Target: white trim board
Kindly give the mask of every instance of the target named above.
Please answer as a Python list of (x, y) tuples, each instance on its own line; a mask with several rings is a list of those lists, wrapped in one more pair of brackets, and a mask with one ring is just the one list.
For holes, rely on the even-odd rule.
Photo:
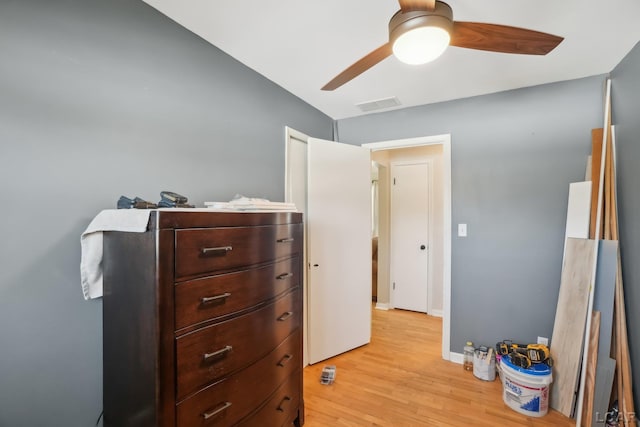
[(387, 311), (389, 310), (389, 304), (383, 303), (379, 303), (377, 302), (375, 306), (375, 309)]
[[(443, 172), (443, 300), (442, 355), (443, 359), (453, 361), (452, 357), (457, 353), (450, 352), (450, 335), (451, 321), (450, 317), (451, 309), (451, 238), (452, 211), (451, 198), (451, 134), (444, 134), (442, 135), (430, 136), (396, 140), (384, 141), (362, 144), (363, 147), (369, 148), (374, 151), (414, 147), (439, 144), (442, 145)], [(463, 363), (461, 359), (456, 363)]]
[[(299, 211), (303, 212), (303, 252), (302, 256), (303, 260), (303, 281), (302, 285), (303, 297), (303, 316), (302, 320), (303, 326), (303, 366), (308, 366), (308, 320), (307, 316), (308, 310), (308, 293), (307, 278), (308, 270), (306, 267), (308, 264), (308, 251), (307, 246), (308, 236), (306, 212), (307, 212), (306, 199), (306, 189), (305, 192), (305, 201), (299, 202), (297, 207)], [(292, 176), (295, 176), (291, 168), (297, 163), (293, 160), (295, 156), (292, 152), (292, 143), (296, 141), (306, 144), (310, 136), (289, 127), (285, 125), (285, 172), (284, 187), (285, 193), (284, 202), (294, 202), (294, 196), (293, 185), (291, 185)], [(305, 163), (305, 176), (306, 174), (306, 161)]]
[(450, 352), (450, 358), (449, 360), (454, 363), (461, 364), (463, 364), (464, 359), (464, 355), (462, 353), (458, 353)]
[(290, 188), (289, 184), (291, 171), (290, 170), (291, 164), (290, 151), (289, 147), (291, 138), (297, 140), (306, 144), (309, 138), (309, 136), (287, 126), (285, 126), (285, 175), (284, 179), (285, 197), (285, 202), (290, 202), (292, 199), (292, 194), (290, 194)]
[(363, 147), (369, 148), (373, 151), (393, 149), (416, 147), (420, 146), (450, 143), (451, 138), (450, 134), (444, 134), (440, 135), (394, 140), (375, 142), (362, 144)]
[(569, 190), (565, 238), (589, 238), (589, 231), (591, 204), (591, 191), (592, 185), (591, 181), (578, 182), (570, 183)]
[(443, 316), (443, 311), (441, 310), (433, 310), (431, 314), (430, 315), (434, 317), (437, 317), (442, 318)]
[[(604, 192), (605, 168), (608, 138), (608, 134), (611, 130), (611, 79), (607, 78), (605, 88), (605, 108), (604, 115), (603, 136), (599, 182), (598, 198), (596, 216), (596, 230), (600, 230), (603, 219), (603, 211), (602, 213)], [(582, 367), (580, 373), (580, 383), (578, 389), (576, 408), (576, 427), (582, 426), (582, 413), (589, 353), (585, 347), (582, 357)], [(591, 323), (594, 300), (594, 286), (590, 286), (587, 319), (584, 335), (584, 343), (588, 343), (591, 329)], [(591, 280), (591, 284), (595, 284), (597, 268), (597, 264), (599, 245), (596, 244), (593, 256)], [(614, 178), (614, 192), (615, 190), (615, 180)], [(610, 142), (614, 143), (612, 137)]]

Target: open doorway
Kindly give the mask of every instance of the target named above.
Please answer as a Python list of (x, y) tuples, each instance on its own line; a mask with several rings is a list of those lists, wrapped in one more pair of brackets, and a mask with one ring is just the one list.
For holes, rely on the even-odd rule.
[[(373, 152), (372, 163), (377, 176), (372, 171), (372, 194), (373, 198), (372, 217), (374, 224), (374, 247), (382, 233), (382, 251), (389, 256), (381, 256), (380, 268), (385, 268), (388, 260), (389, 268), (381, 276), (381, 286), (390, 289), (378, 300), (380, 309), (397, 308), (420, 312), (442, 318), (443, 247), (442, 145), (432, 145), (419, 147)], [(374, 266), (379, 263), (374, 258)]]
[(372, 301), (376, 309), (387, 310), (389, 307), (389, 254), (389, 211), (387, 208), (389, 205), (389, 169), (385, 162), (376, 161), (372, 154)]
[(379, 180), (380, 170), (385, 167), (373, 160), (371, 162), (371, 213), (372, 235), (372, 302), (377, 304), (378, 282), (378, 250), (379, 228), (379, 216), (380, 206), (379, 201), (380, 185)]
[[(383, 309), (395, 308), (394, 293), (394, 253), (399, 246), (393, 244), (393, 220), (392, 216), (393, 170), (408, 165), (416, 165), (416, 169), (422, 170), (423, 190), (413, 190), (426, 192), (430, 209), (423, 234), (429, 243), (412, 242), (409, 257), (425, 257), (423, 274), (427, 274), (426, 285), (426, 310), (405, 307), (417, 311), (425, 311), (430, 315), (442, 317), (442, 357), (446, 360), (450, 360), (450, 319), (451, 271), (451, 164), (450, 135), (435, 136), (361, 144), (372, 150), (372, 159), (377, 168), (378, 188), (378, 202), (376, 215), (378, 222), (377, 295), (376, 308)], [(396, 259), (407, 260), (407, 254), (396, 253)], [(405, 308), (399, 304), (397, 308)]]

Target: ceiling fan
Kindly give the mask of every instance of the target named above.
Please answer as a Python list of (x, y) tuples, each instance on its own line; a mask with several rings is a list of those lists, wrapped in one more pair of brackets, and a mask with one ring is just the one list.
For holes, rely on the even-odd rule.
[(343, 85), (364, 72), (392, 54), (402, 61), (411, 64), (420, 64), (428, 62), (440, 56), (449, 45), (464, 48), (514, 54), (545, 55), (553, 50), (564, 38), (536, 31), (510, 26), (483, 23), (454, 21), (451, 7), (445, 2), (437, 0), (399, 0), (401, 9), (393, 15), (389, 23), (389, 41), (354, 63), (325, 85), (322, 90), (331, 91)]

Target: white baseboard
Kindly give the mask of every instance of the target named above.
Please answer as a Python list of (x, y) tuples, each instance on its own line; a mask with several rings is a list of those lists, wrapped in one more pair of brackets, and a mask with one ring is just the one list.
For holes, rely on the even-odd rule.
[(464, 355), (460, 353), (449, 352), (449, 360), (454, 363), (461, 364), (463, 364), (464, 359)]
[(389, 304), (387, 303), (383, 303), (377, 302), (375, 308), (379, 310), (389, 310)]
[(443, 311), (441, 310), (433, 310), (429, 313), (431, 316), (438, 317), (442, 318), (443, 316)]

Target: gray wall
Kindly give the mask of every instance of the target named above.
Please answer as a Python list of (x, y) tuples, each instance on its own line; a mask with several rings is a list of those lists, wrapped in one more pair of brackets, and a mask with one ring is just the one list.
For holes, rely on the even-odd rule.
[[(351, 144), (451, 133), (452, 143), (452, 278), (451, 350), (461, 354), (465, 341), (471, 340), (477, 345), (493, 345), (502, 338), (535, 343), (537, 336), (551, 337), (559, 289), (569, 183), (584, 180), (587, 157), (591, 150), (591, 129), (602, 126), (602, 98), (603, 76), (565, 82), (342, 120), (337, 123), (337, 140)], [(468, 238), (458, 238), (456, 232), (458, 223), (468, 223)]]
[[(307, 134), (326, 139), (332, 138), (332, 120), (138, 1), (58, 0), (0, 0), (0, 188), (5, 201), (0, 218), (0, 327), (0, 426), (92, 426), (100, 413), (102, 392), (101, 301), (83, 301), (79, 281), (79, 235), (97, 212), (113, 206), (121, 194), (155, 200), (164, 188), (187, 194), (197, 205), (206, 200), (227, 200), (236, 193), (283, 200), (285, 124)], [(568, 182), (583, 180), (585, 159), (590, 149), (590, 129), (601, 126), (602, 76), (338, 121), (339, 140), (356, 143), (447, 133), (452, 133), (453, 177), (453, 224), (469, 223), (469, 238), (453, 238), (452, 351), (460, 351), (467, 338), (486, 345), (507, 337), (530, 342), (538, 335), (551, 336), (558, 289)], [(640, 301), (639, 267), (628, 261), (639, 257), (638, 230), (632, 215), (640, 209), (640, 199), (632, 184), (640, 179), (633, 160), (639, 157), (640, 124), (635, 116), (640, 109), (640, 53), (637, 47), (614, 72), (614, 118), (618, 132), (620, 167), (620, 215), (627, 307), (636, 307)], [(638, 366), (639, 331), (629, 328), (633, 365)], [(639, 314), (628, 309), (629, 325), (637, 324)]]
[(332, 120), (139, 1), (113, 0), (0, 0), (0, 185), (3, 203), (0, 213), (0, 405), (0, 427), (37, 426), (85, 427), (94, 425), (102, 409), (102, 302), (83, 300), (79, 277), (80, 235), (95, 214), (105, 208), (112, 208), (121, 194), (158, 201), (160, 191), (166, 189), (185, 194), (200, 207), (205, 200), (228, 200), (237, 193), (283, 201), (284, 191), (284, 125), (324, 139), (332, 139)]
[[(614, 70), (611, 74), (612, 80), (612, 105), (613, 122), (616, 127), (616, 139), (618, 170), (618, 192), (620, 239), (628, 332), (634, 384), (640, 384), (640, 329), (636, 326), (640, 324), (640, 313), (637, 308), (640, 307), (640, 249), (640, 224), (637, 219), (640, 211), (640, 193), (637, 186), (640, 181), (640, 172), (638, 165), (640, 158), (640, 44), (638, 44)], [(640, 407), (639, 388), (634, 387), (635, 404), (636, 412)]]

